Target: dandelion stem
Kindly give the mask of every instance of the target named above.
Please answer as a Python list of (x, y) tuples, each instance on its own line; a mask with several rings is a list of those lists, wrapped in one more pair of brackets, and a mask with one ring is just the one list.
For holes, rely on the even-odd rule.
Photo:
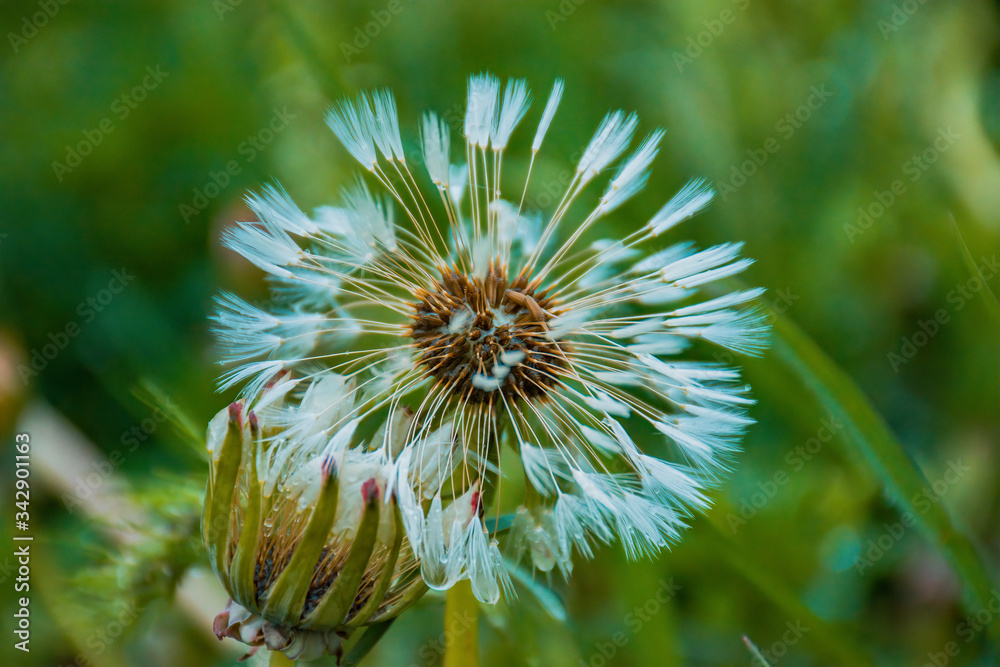
[(447, 591), (444, 622), (444, 633), (451, 633), (453, 640), (447, 647), (444, 659), (444, 667), (478, 667), (478, 603), (472, 592), (471, 585), (467, 579), (459, 582)]
[(279, 651), (270, 651), (269, 667), (286, 667), (290, 666), (294, 667), (295, 662)]

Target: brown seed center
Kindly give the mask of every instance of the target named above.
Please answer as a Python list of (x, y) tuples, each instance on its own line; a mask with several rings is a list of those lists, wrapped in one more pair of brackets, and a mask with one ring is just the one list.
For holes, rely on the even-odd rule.
[(428, 373), (469, 403), (481, 403), (499, 399), (500, 395), (513, 399), (541, 398), (557, 384), (566, 367), (565, 344), (549, 338), (549, 320), (560, 314), (555, 300), (544, 291), (538, 293), (538, 281), (529, 281), (524, 272), (509, 282), (506, 265), (492, 260), (485, 278), (465, 275), (454, 268), (441, 268), (441, 278), (433, 283), (430, 289), (418, 291), (410, 332), (418, 348), (418, 362), (425, 366)]

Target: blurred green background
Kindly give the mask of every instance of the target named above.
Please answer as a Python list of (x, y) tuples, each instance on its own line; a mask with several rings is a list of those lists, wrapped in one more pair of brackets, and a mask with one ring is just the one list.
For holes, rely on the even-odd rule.
[[(463, 108), (466, 77), (482, 70), (530, 79), (537, 100), (508, 162), (519, 162), (553, 78), (565, 77), (568, 90), (539, 159), (537, 185), (555, 179), (609, 109), (638, 110), (644, 131), (660, 125), (669, 130), (648, 187), (601, 231), (612, 235), (644, 220), (690, 177), (705, 176), (721, 191), (710, 210), (674, 233), (705, 244), (742, 239), (755, 263), (745, 280), (768, 288), (767, 306), (800, 325), (859, 386), (929, 480), (925, 502), (943, 505), (992, 564), (998, 554), (998, 379), (997, 308), (965, 256), (964, 245), (995, 294), (1000, 226), (1000, 82), (997, 5), (986, 2), (735, 0), (617, 3), (598, 0), (449, 2), (438, 0), (259, 2), (232, 0), (128, 3), (43, 1), (0, 4), (0, 386), (3, 634), (0, 663), (20, 665), (221, 665), (233, 663), (243, 648), (210, 635), (210, 619), (224, 600), (192, 537), (206, 468), (185, 428), (165, 416), (184, 415), (195, 432), (230, 398), (214, 394), (215, 357), (205, 318), (219, 289), (265, 299), (262, 274), (219, 246), (220, 229), (245, 215), (244, 192), (276, 178), (305, 209), (334, 201), (356, 166), (325, 125), (322, 115), (335, 98), (364, 87), (387, 86), (396, 92), (405, 142), (415, 149), (419, 112)], [(741, 359), (758, 402), (744, 452), (709, 517), (699, 517), (682, 542), (657, 560), (628, 564), (619, 548), (602, 548), (594, 562), (578, 561), (571, 583), (539, 580), (558, 597), (538, 597), (521, 585), (518, 604), (492, 610), (482, 619), (482, 651), (486, 665), (751, 665), (743, 634), (780, 665), (996, 665), (998, 615), (967, 598), (943, 553), (888, 500), (877, 473), (845, 443), (843, 427), (774, 353), (756, 361)], [(18, 430), (32, 435), (32, 652), (14, 651), (13, 442)], [(442, 599), (427, 595), (419, 610), (405, 613), (366, 662), (370, 665), (436, 665), (442, 660)]]

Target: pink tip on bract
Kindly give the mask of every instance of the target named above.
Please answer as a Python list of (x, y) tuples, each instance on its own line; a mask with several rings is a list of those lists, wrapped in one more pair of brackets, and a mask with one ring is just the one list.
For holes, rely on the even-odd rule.
[(361, 488), (363, 500), (367, 503), (372, 502), (378, 498), (379, 492), (377, 481), (375, 478), (371, 478), (363, 483)]
[(324, 479), (328, 478), (331, 475), (336, 473), (336, 462), (332, 456), (328, 456), (322, 461), (321, 472)]
[(230, 422), (234, 422), (238, 425), (242, 425), (241, 419), (242, 413), (242, 401), (235, 401), (229, 405), (229, 418)]
[(213, 621), (213, 632), (221, 642), (227, 635), (228, 637), (229, 619), (230, 613), (228, 608), (217, 615)]

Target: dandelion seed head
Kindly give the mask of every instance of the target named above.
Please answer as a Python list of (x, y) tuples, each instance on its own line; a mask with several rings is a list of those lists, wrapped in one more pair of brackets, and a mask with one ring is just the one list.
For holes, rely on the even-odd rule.
[(537, 292), (524, 275), (508, 280), (506, 266), (493, 260), (484, 279), (461, 274), (456, 269), (444, 270), (429, 290), (419, 291), (410, 333), (417, 347), (417, 360), (439, 384), (469, 404), (483, 403), (494, 390), (515, 401), (543, 398), (550, 388), (556, 386), (566, 364), (566, 344), (547, 338), (548, 323), (559, 309), (556, 300)]
[[(484, 74), (470, 77), (465, 117), (426, 112), (418, 126), (423, 160), (407, 160), (394, 98), (387, 90), (365, 93), (333, 107), (327, 122), (366, 174), (308, 217), (281, 186), (268, 186), (248, 201), (260, 221), (242, 223), (224, 236), (226, 244), (271, 275), (275, 301), (264, 308), (225, 294), (214, 319), (225, 362), (222, 389), (241, 386), (244, 403), (257, 411), (261, 445), (246, 476), (260, 484), (260, 495), (285, 513), (269, 519), (295, 533), (322, 502), (329, 479), (336, 479), (344, 494), (329, 534), (351, 545), (371, 503), (392, 506), (397, 533), (380, 528), (378, 538), (384, 546), (397, 534), (409, 548), (405, 582), (442, 590), (466, 579), (481, 602), (494, 603), (510, 588), (503, 550), (529, 559), (540, 571), (571, 573), (574, 556), (591, 557), (599, 544), (618, 541), (631, 559), (651, 554), (675, 542), (692, 515), (711, 505), (711, 489), (732, 467), (753, 401), (737, 370), (711, 361), (710, 346), (757, 356), (767, 344), (768, 324), (755, 302), (762, 290), (705, 289), (750, 267), (738, 241), (698, 250), (692, 242), (667, 242), (676, 226), (703, 210), (714, 194), (708, 183), (693, 179), (651, 217), (630, 221), (623, 205), (652, 181), (663, 130), (640, 133), (637, 114), (613, 110), (584, 143), (549, 211), (532, 207), (532, 166), (555, 117), (565, 86), (557, 80), (535, 122), (523, 180), (506, 181), (507, 152), (532, 111), (528, 83)], [(509, 534), (498, 534), (486, 517), (500, 504), (500, 479), (521, 476), (526, 487)], [(265, 550), (258, 586), (271, 586), (275, 570), (291, 561), (295, 543)], [(452, 163), (452, 128), (464, 141), (462, 162)], [(231, 428), (221, 416), (210, 427), (215, 444)], [(597, 240), (595, 225), (607, 218), (605, 229), (625, 232)], [(212, 445), (213, 466), (227, 456)], [(422, 161), (426, 174), (409, 170)]]

